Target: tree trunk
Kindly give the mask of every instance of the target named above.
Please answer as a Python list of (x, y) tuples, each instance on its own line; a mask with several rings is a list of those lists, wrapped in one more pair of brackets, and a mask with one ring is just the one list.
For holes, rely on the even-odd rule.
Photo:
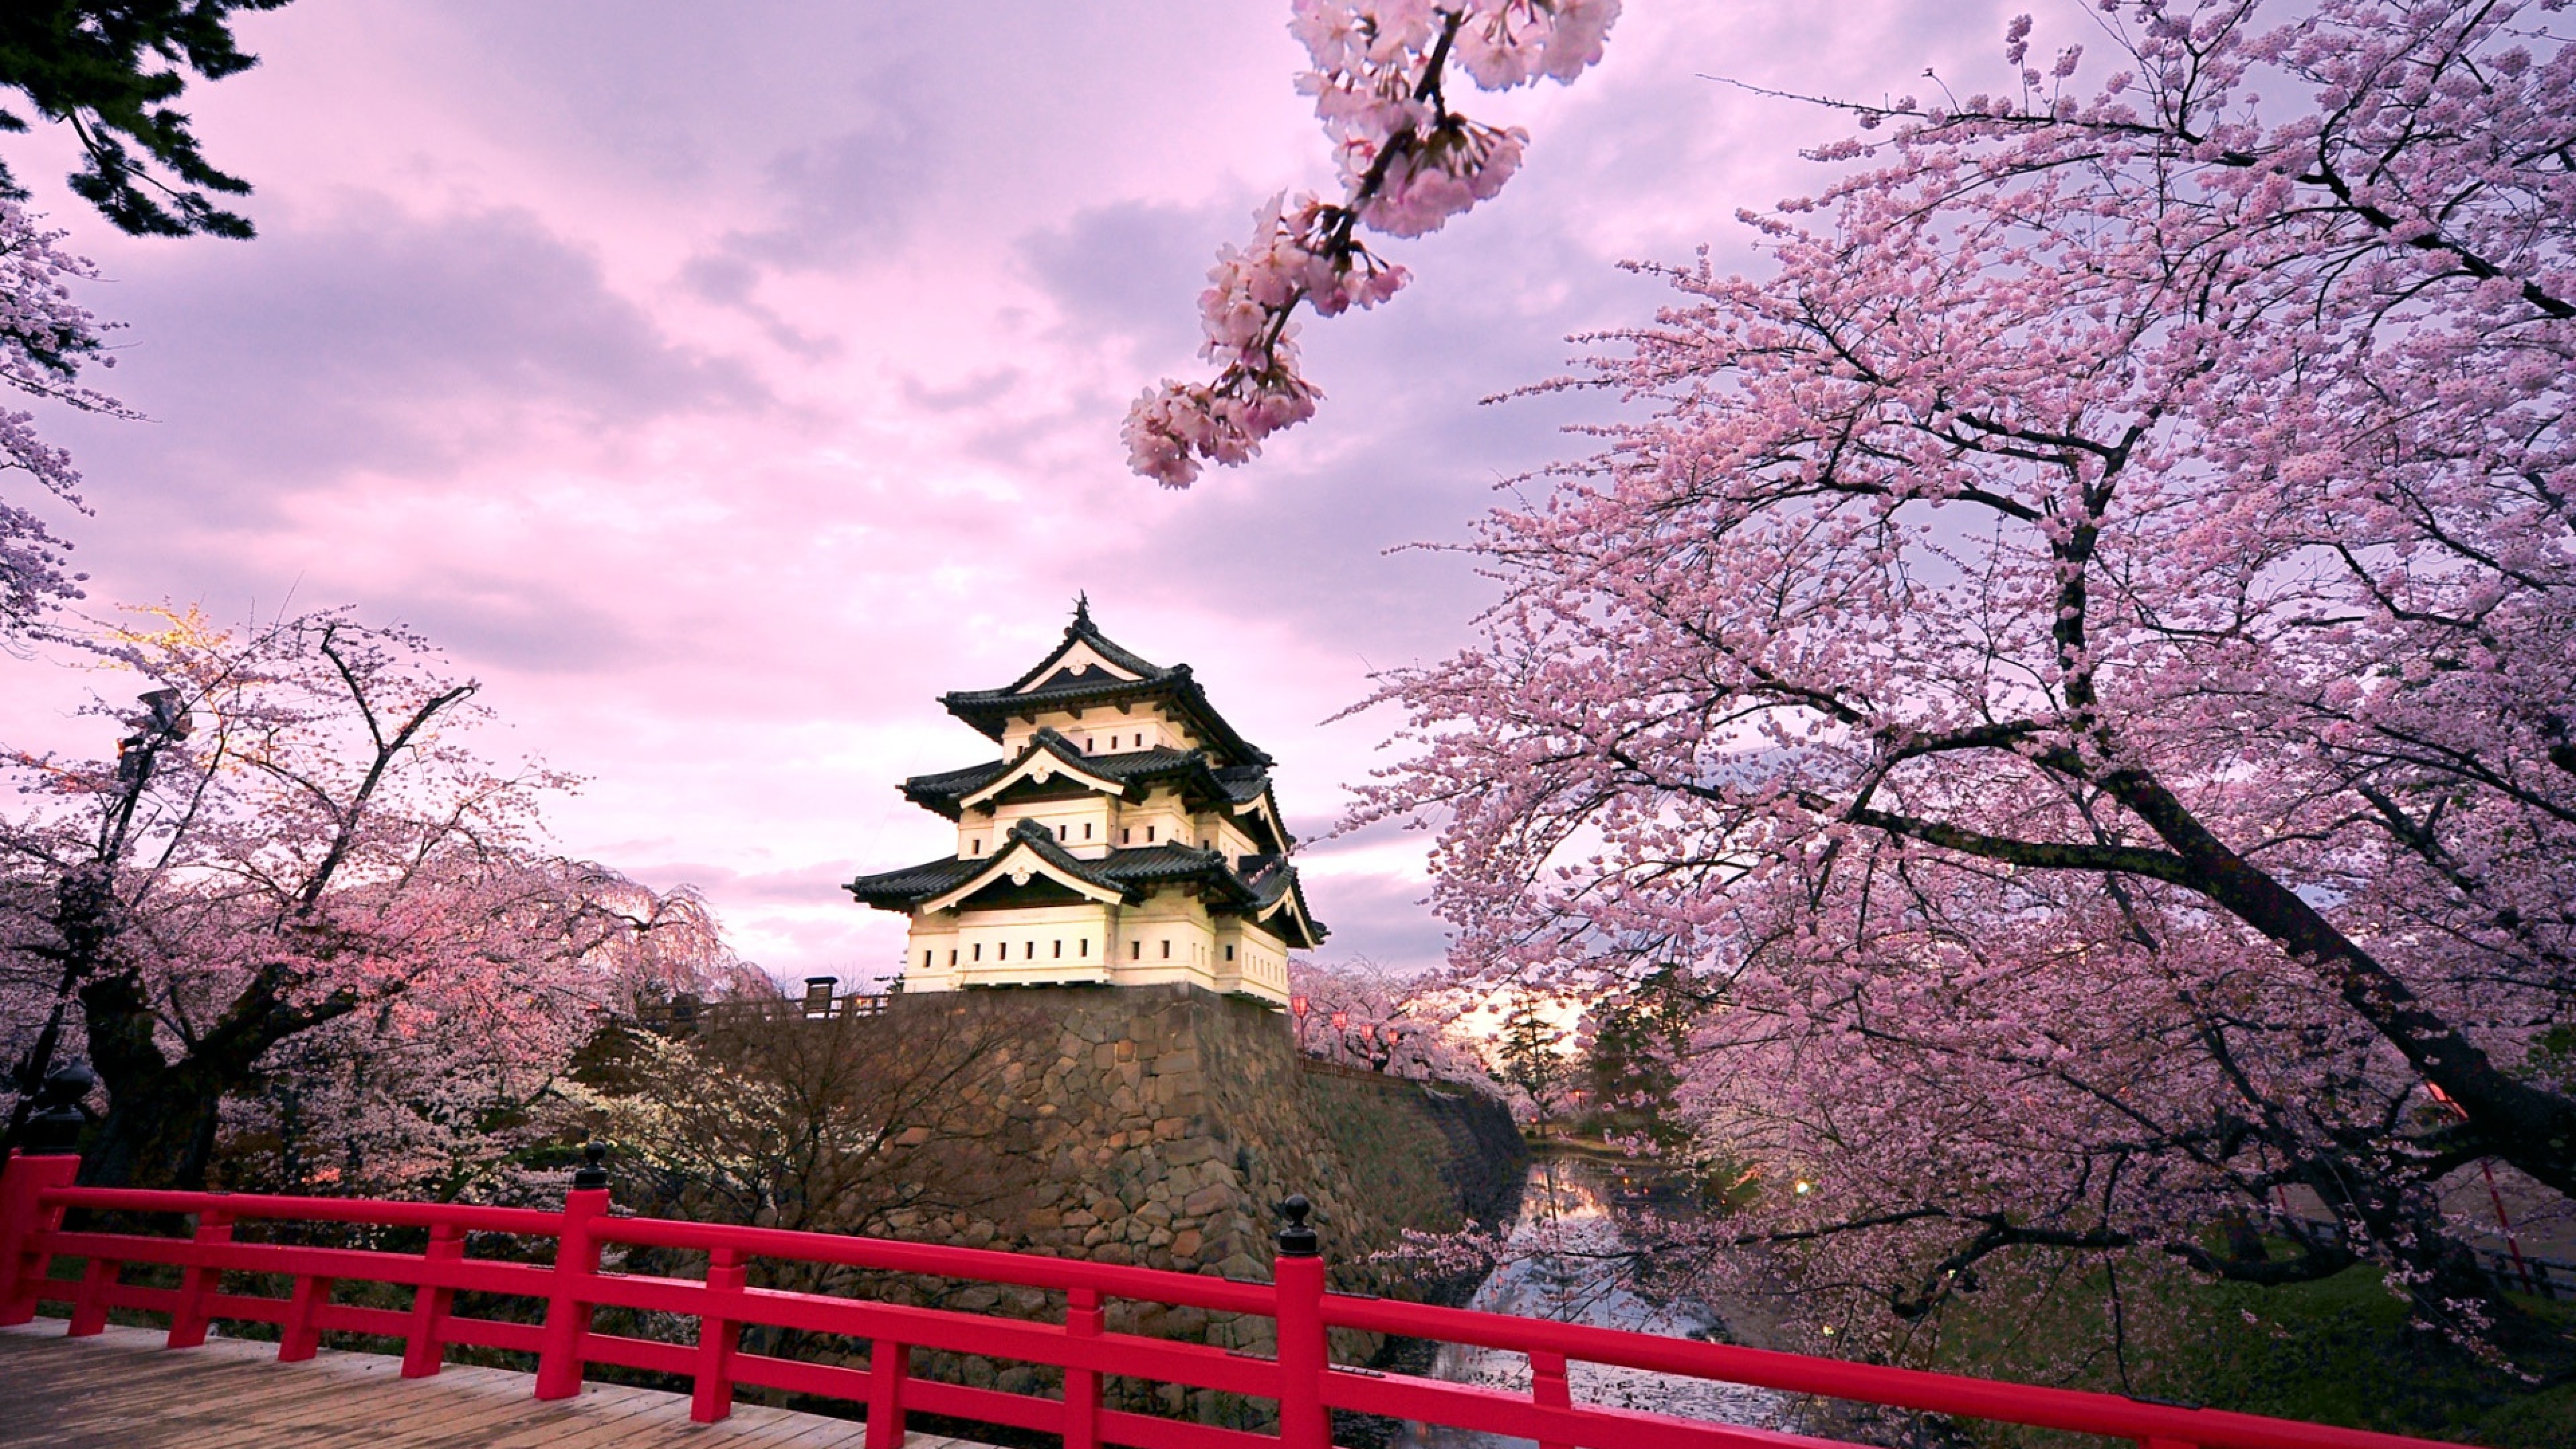
[(350, 1011), (356, 999), (344, 991), (312, 1005), (285, 1005), (285, 968), (272, 965), (259, 971), (223, 1014), (173, 1063), (161, 1050), (156, 1016), (138, 978), (130, 971), (94, 978), (80, 990), (94, 1067), (109, 1095), (110, 1108), (80, 1181), (91, 1185), (202, 1187), (210, 1164), (222, 1101), (255, 1085), (257, 1064), (278, 1043)]
[(153, 1187), (195, 1190), (204, 1188), (218, 1125), (224, 1086), (201, 1069), (185, 1062), (118, 1083), (110, 1082), (110, 1107), (83, 1160), (78, 1182), (89, 1186)]

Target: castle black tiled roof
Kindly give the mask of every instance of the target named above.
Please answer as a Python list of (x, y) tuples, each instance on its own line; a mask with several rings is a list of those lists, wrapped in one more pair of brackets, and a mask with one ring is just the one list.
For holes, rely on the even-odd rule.
[(1284, 897), (1293, 897), (1294, 914), (1318, 945), (1328, 934), (1328, 929), (1314, 920), (1307, 906), (1297, 872), (1283, 853), (1243, 858), (1236, 868), (1256, 897), (1252, 913), (1255, 917), (1267, 917)]
[(859, 877), (845, 886), (861, 903), (885, 909), (908, 910), (913, 903), (947, 893), (970, 880), (989, 864), (990, 857), (943, 858), (896, 870)]
[(955, 820), (960, 814), (959, 799), (980, 789), (1005, 773), (1014, 762), (995, 761), (973, 766), (908, 778), (899, 787), (907, 799)]
[(1232, 803), (1244, 804), (1260, 798), (1271, 787), (1267, 767), (1247, 765), (1219, 768), (1211, 772)]
[[(1079, 607), (1059, 646), (1019, 678), (997, 689), (952, 692), (940, 697), (944, 708), (991, 738), (1000, 739), (1012, 714), (1026, 715), (1040, 709), (1068, 709), (1152, 699), (1175, 705), (1230, 763), (1273, 764), (1272, 758), (1242, 738), (1213, 708), (1188, 665), (1160, 667), (1109, 640), (1092, 625), (1086, 605)], [(1057, 667), (1076, 644), (1083, 644), (1109, 663), (1138, 677), (1128, 680), (1092, 665), (1075, 672)]]
[[(1015, 849), (1026, 848), (1056, 869), (1135, 902), (1153, 885), (1195, 884), (1208, 894), (1210, 908), (1229, 914), (1267, 915), (1284, 894), (1297, 891), (1294, 868), (1280, 855), (1246, 856), (1241, 870), (1229, 867), (1222, 853), (1176, 844), (1116, 849), (1097, 859), (1076, 858), (1055, 841), (1052, 831), (1034, 820), (1022, 820), (1005, 836), (1003, 846), (990, 856), (943, 858), (893, 871), (859, 877), (845, 886), (860, 902), (880, 909), (906, 911), (959, 888), (990, 871)], [(1297, 894), (1297, 915), (1312, 939), (1291, 944), (1313, 945), (1327, 933), (1306, 914), (1301, 891)]]
[(1211, 768), (1206, 751), (1161, 748), (1100, 754), (1083, 752), (1071, 739), (1052, 729), (1039, 729), (1023, 752), (1013, 759), (909, 778), (900, 788), (907, 799), (953, 820), (961, 817), (963, 800), (1020, 767), (1035, 751), (1046, 750), (1069, 767), (1122, 786), (1128, 800), (1142, 799), (1142, 787), (1165, 782), (1177, 783), (1184, 796), (1239, 806), (1261, 798), (1270, 786), (1267, 768), (1258, 764)]
[[(1117, 667), (1147, 678), (1159, 677), (1171, 672), (1116, 644), (1098, 631), (1091, 621), (1086, 598), (1078, 602), (1073, 621), (1065, 631), (1064, 643), (1038, 664), (998, 692), (1017, 692), (1032, 684), (1077, 641), (1088, 644), (1094, 652)], [(1084, 674), (1097, 673), (1086, 668)]]

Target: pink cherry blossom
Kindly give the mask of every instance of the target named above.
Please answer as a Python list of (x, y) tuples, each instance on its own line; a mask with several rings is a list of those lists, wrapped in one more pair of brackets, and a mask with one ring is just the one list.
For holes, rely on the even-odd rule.
[(539, 802), (574, 782), (537, 765), (496, 769), (463, 743), (480, 716), (475, 682), (446, 677), (426, 642), (404, 630), (363, 628), (336, 611), (234, 633), (187, 612), (158, 610), (87, 641), (144, 707), (103, 699), (92, 712), (124, 736), (113, 759), (0, 757), (26, 805), (0, 821), (0, 1000), (15, 1100), (54, 1062), (85, 1055), (107, 1088), (107, 1112), (84, 1169), (97, 1177), (203, 1179), (220, 1125), (253, 1129), (281, 1144), (275, 1170), (296, 1187), (327, 1181), (453, 1194), (487, 1180), (523, 1142), (494, 1126), (521, 1117), (613, 1007), (648, 989), (707, 989), (735, 972), (704, 908), (544, 849)]
[[(88, 260), (59, 250), (62, 232), (42, 230), (35, 216), (14, 201), (0, 198), (0, 386), (88, 411), (123, 413), (117, 401), (78, 383), (84, 365), (113, 366), (114, 358), (103, 351), (103, 324), (70, 298), (69, 282), (96, 276)], [(0, 498), (0, 636), (22, 630), (46, 607), (79, 596), (78, 576), (65, 573), (64, 545), (35, 513)], [(0, 406), (0, 473), (23, 472), (44, 492), (75, 509), (82, 507), (76, 488), (80, 478), (67, 452), (40, 440), (31, 414)]]
[(1453, 59), (1485, 90), (1509, 89), (1545, 76), (1567, 83), (1599, 59), (1619, 0), (1294, 0), (1289, 27), (1314, 64), (1298, 81), (1335, 146), (1346, 194), (1335, 204), (1307, 196), (1275, 201), (1257, 215), (1251, 244), (1222, 250), (1201, 303), (1206, 355), (1220, 370), (1209, 385), (1165, 381), (1141, 394), (1121, 432), (1134, 471), (1175, 488), (1194, 482), (1202, 459), (1234, 466), (1255, 457), (1263, 437), (1310, 417), (1322, 392), (1299, 373), (1289, 322), (1301, 304), (1324, 317), (1385, 301), (1405, 284), (1407, 273), (1370, 252), (1356, 234), (1361, 227), (1398, 238), (1423, 236), (1498, 192), (1519, 168), (1528, 137), (1518, 129), (1490, 127), (1448, 110), (1444, 80)]
[(2011, 85), (1958, 103), (1843, 106), (1879, 137), (1826, 147), (1823, 193), (1753, 219), (1768, 256), (1758, 275), (1652, 266), (1675, 296), (1562, 386), (1605, 386), (1642, 404), (1594, 459), (1547, 475), (1481, 525), (1476, 548), (1502, 588), (1473, 648), (1384, 678), (1410, 757), (1364, 790), (1355, 818), (1434, 828), (1435, 905), (1458, 927), (1460, 968), (1582, 986), (1670, 971), (1707, 1003), (1683, 1090), (1706, 1153), (1778, 1184), (1724, 1232), (1772, 1242), (1813, 1272), (1820, 1315), (1874, 1302), (1901, 1326), (2014, 1263), (2292, 1281), (2375, 1263), (2427, 1323), (2474, 1338), (2487, 1292), (2441, 1202), (2442, 1180), (2477, 1163), (2576, 1193), (2576, 653), (2576, 446), (2566, 426), (2576, 368), (2576, 182), (2560, 160), (2576, 104), (2576, 52), (2545, 27), (2547, 7), (2328, 0), (2304, 6), (2105, 4), (2112, 74), (2086, 95), (2071, 45), (2051, 78), (2028, 64), (2038, 27), (2016, 19), (2004, 38)]

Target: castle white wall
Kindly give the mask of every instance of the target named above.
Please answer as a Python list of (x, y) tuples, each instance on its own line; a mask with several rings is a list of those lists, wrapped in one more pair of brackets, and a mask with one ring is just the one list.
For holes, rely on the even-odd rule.
[[(1191, 891), (1164, 889), (1133, 905), (1084, 904), (985, 911), (949, 909), (915, 916), (902, 970), (907, 992), (1060, 984), (1149, 985), (1180, 982), (1284, 1005), (1287, 999), (1286, 948), (1276, 936), (1238, 918), (1214, 918)], [(1172, 843), (1220, 850), (1231, 865), (1259, 848), (1254, 836), (1224, 807), (1191, 813), (1176, 790), (1163, 788), (1134, 803), (1107, 794), (967, 809), (957, 827), (959, 858), (989, 858), (1004, 849), (1020, 821), (1037, 821), (1072, 856), (1095, 860), (1114, 850)], [(1052, 728), (1097, 755), (1198, 745), (1189, 730), (1148, 706), (1128, 711), (1112, 708), (1050, 712), (1009, 722), (1001, 742), (1005, 759), (1020, 755), (1038, 728)], [(1108, 667), (1083, 647), (1066, 661), (1078, 669), (1084, 657)]]

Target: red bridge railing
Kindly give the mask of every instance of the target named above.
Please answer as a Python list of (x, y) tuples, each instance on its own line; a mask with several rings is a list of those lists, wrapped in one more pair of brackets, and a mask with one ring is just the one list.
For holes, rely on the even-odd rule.
[[(561, 1211), (419, 1203), (74, 1187), (75, 1157), (13, 1155), (0, 1172), (0, 1325), (30, 1322), (43, 1302), (69, 1306), (69, 1335), (99, 1334), (113, 1308), (166, 1314), (170, 1348), (200, 1344), (214, 1319), (278, 1324), (280, 1360), (310, 1359), (326, 1331), (402, 1339), (404, 1377), (435, 1376), (451, 1344), (534, 1353), (536, 1398), (571, 1397), (592, 1363), (656, 1371), (691, 1381), (695, 1420), (724, 1419), (737, 1386), (761, 1386), (865, 1405), (868, 1449), (900, 1449), (913, 1410), (1061, 1435), (1068, 1449), (1328, 1449), (1331, 1408), (1537, 1440), (1546, 1449), (1782, 1449), (1831, 1441), (1574, 1401), (1567, 1371), (1577, 1361), (2130, 1440), (2148, 1449), (2434, 1449), (2430, 1441), (2098, 1394), (1868, 1365), (1326, 1292), (1324, 1262), (1291, 1230), (1270, 1284), (986, 1250), (613, 1215), (605, 1188), (571, 1190)], [(1062, 1292), (1062, 1324), (747, 1286), (753, 1259), (838, 1265)], [(1534, 1388), (1522, 1394), (1330, 1364), (1326, 1332), (1338, 1326), (1526, 1354)], [(1272, 1319), (1275, 1359), (1106, 1330), (1102, 1304), (1116, 1298)], [(1101, 1399), (1104, 1374), (1226, 1392), (1278, 1403), (1278, 1436), (1107, 1409)], [(914, 1378), (913, 1349), (952, 1351), (1063, 1369), (1060, 1399)], [(426, 1250), (415, 1254), (233, 1240), (234, 1225), (254, 1220), (425, 1228)], [(742, 1351), (745, 1325), (773, 1325), (869, 1340), (863, 1370)], [(686, 1346), (593, 1330), (592, 1310), (612, 1306), (695, 1318), (695, 1344)], [(191, 1238), (65, 1229), (70, 1208), (193, 1216)], [(704, 1254), (702, 1279), (604, 1271), (600, 1251), (611, 1243)], [(545, 1304), (537, 1324), (466, 1316), (453, 1310), (458, 1292), (514, 1295)], [(466, 1249), (475, 1232), (554, 1242), (552, 1266), (474, 1257)], [(333, 1287), (350, 1281), (410, 1287), (405, 1309), (334, 1303)], [(284, 1275), (294, 1286), (284, 1298), (222, 1291), (225, 1273)], [(129, 1264), (164, 1264), (182, 1270), (177, 1288), (123, 1283)], [(77, 1282), (51, 1276), (58, 1258), (84, 1260)]]

